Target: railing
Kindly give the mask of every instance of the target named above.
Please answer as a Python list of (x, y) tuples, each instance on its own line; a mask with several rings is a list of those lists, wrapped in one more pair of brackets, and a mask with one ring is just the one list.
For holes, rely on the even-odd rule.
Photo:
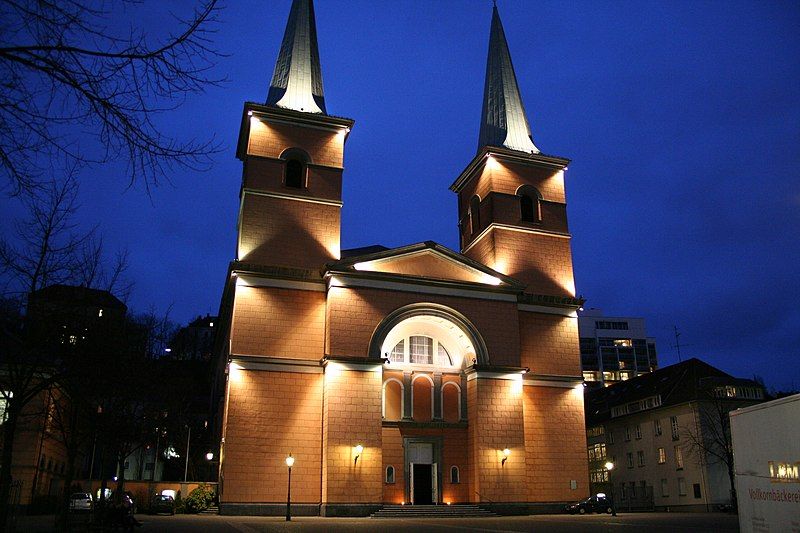
[(475, 491), (474, 491), (477, 496), (478, 494), (479, 498), (479, 503), (483, 502), (483, 500), (485, 500), (489, 503), (493, 503), (492, 504), (496, 503), (496, 502), (480, 494), (479, 492)]

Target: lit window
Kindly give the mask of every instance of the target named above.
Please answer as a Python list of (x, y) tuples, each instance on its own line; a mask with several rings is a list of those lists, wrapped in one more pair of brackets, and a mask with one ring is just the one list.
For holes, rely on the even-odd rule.
[(390, 465), (386, 467), (385, 479), (385, 483), (390, 484), (394, 484), (395, 482), (395, 471), (394, 466)]
[(456, 466), (452, 466), (450, 470), (450, 481), (452, 484), (456, 484), (460, 483), (460, 475), (459, 468)]
[(99, 309), (98, 313), (98, 317), (103, 317), (103, 309)]
[(676, 464), (676, 469), (683, 469), (684, 465), (683, 459), (682, 450), (679, 446), (674, 447), (674, 448)]
[(449, 354), (442, 344), (436, 343), (438, 344), (437, 353), (437, 365), (442, 366), (452, 366), (452, 361)]
[(399, 362), (401, 363), (405, 361), (404, 340), (401, 340), (396, 344), (391, 353), (389, 359), (393, 362)]
[(414, 364), (433, 364), (433, 338), (422, 336), (413, 336), (409, 338), (410, 343), (410, 362)]
[(663, 465), (666, 461), (666, 457), (665, 450), (663, 447), (659, 447), (658, 450), (658, 463)]

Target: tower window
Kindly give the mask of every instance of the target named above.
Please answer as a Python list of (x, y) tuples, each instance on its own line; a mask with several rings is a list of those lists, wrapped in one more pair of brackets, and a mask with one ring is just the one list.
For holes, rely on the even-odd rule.
[(517, 193), (520, 199), (521, 220), (524, 222), (541, 222), (541, 194), (533, 187), (527, 185), (520, 188)]
[(471, 234), (476, 234), (480, 229), (480, 198), (476, 195), (471, 198), (470, 203), (469, 218), (470, 216), (470, 230)]
[(303, 185), (305, 170), (303, 163), (300, 160), (292, 159), (286, 162), (285, 186), (293, 188), (303, 188)]

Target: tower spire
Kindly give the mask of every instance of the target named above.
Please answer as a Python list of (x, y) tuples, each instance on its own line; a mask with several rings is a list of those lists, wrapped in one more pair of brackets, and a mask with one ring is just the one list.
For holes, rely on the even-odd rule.
[(313, 0), (293, 0), (283, 39), (267, 97), (266, 105), (311, 113), (326, 114), (313, 4)]
[(478, 150), (487, 145), (504, 147), (514, 150), (530, 153), (540, 153), (539, 149), (533, 143), (529, 124), (525, 113), (502, 24), (496, 4), (493, 8), (489, 45), (483, 105)]

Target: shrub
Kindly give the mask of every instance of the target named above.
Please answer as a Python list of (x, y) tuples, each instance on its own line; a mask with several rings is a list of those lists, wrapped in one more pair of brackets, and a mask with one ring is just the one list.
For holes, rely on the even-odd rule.
[(214, 499), (214, 489), (210, 485), (204, 484), (199, 484), (201, 485), (191, 491), (187, 498), (183, 501), (186, 513), (197, 513), (207, 509)]

